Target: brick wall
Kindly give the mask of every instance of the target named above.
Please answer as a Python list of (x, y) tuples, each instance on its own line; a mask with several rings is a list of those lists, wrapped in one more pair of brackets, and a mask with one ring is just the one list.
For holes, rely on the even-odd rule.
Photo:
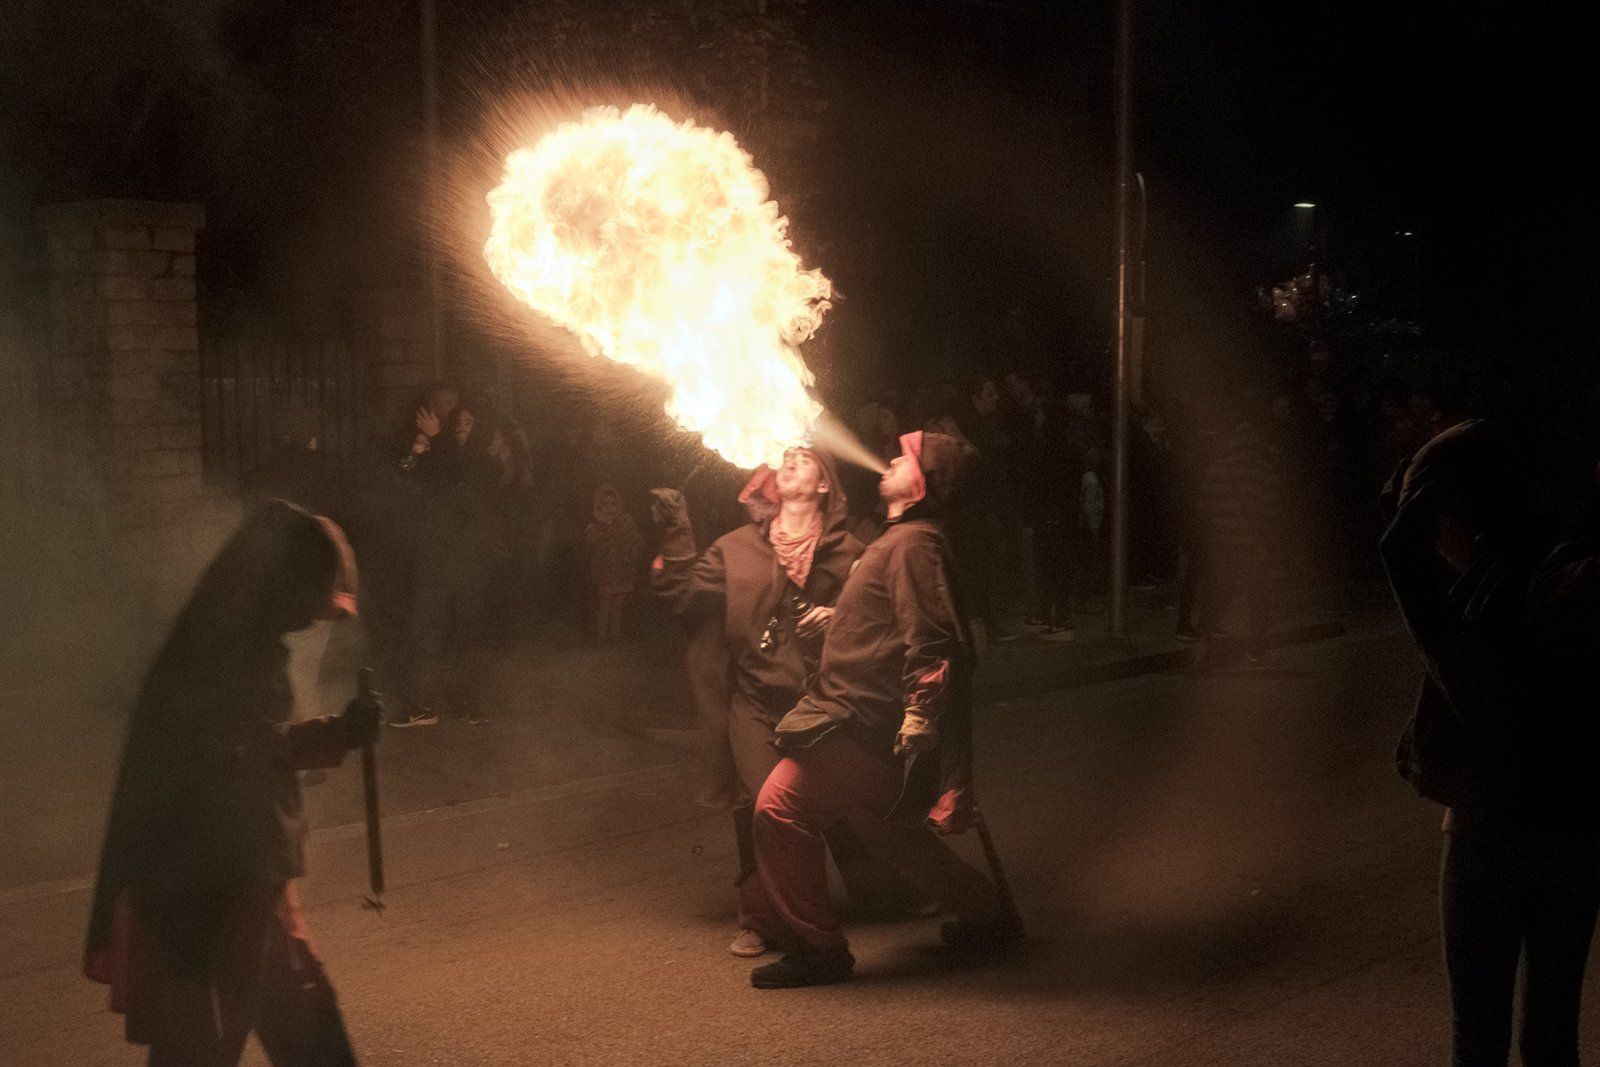
[(233, 508), (206, 489), (202, 480), (199, 351), (195, 278), (195, 244), (205, 213), (196, 205), (101, 199), (46, 207), (40, 214), (48, 279), (48, 338), (39, 374), (41, 407), (48, 425), (45, 481), (53, 496), (54, 526), (84, 550), (80, 564), (92, 581), (135, 590), (163, 604), (181, 596), (232, 520)]

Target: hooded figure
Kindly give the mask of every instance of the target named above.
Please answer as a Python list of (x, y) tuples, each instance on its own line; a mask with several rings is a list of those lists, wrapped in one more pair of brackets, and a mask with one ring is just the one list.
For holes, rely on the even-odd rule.
[(1447, 806), (1441, 890), (1445, 952), (1452, 1001), (1456, 1063), (1507, 1062), (1518, 964), (1526, 958), (1521, 1055), (1526, 1063), (1576, 1063), (1581, 985), (1600, 902), (1600, 792), (1594, 781), (1600, 758), (1600, 721), (1593, 712), (1594, 669), (1600, 641), (1600, 542), (1559, 543), (1532, 488), (1545, 468), (1529, 462), (1510, 435), (1490, 421), (1473, 420), (1452, 428), (1428, 443), (1396, 477), (1387, 494), (1396, 514), (1382, 541), (1383, 558), (1397, 602), (1427, 665), (1421, 693), (1396, 755), (1400, 772), (1423, 796)]
[(254, 512), (210, 564), (146, 677), (130, 722), (95, 888), (85, 962), (86, 976), (112, 986), (112, 1008), (127, 1015), (127, 1039), (151, 1046), (152, 1063), (234, 1063), (252, 1029), (276, 1062), (353, 1063), (333, 994), (301, 925), (291, 882), (304, 873), (304, 819), (296, 770), (339, 765), (346, 751), (370, 740), (379, 722), (374, 705), (357, 701), (340, 716), (295, 722), (284, 637), (319, 620), (355, 614), (355, 557), (336, 524), (276, 500)]
[[(848, 531), (848, 505), (831, 457), (812, 448), (790, 449), (780, 470), (758, 468), (739, 496), (752, 521), (717, 540), (699, 556), (681, 492), (656, 489), (654, 509), (663, 526), (661, 553), (652, 566), (652, 588), (680, 614), (698, 626), (687, 653), (690, 684), (702, 722), (702, 765), (710, 776), (701, 799), (733, 806), (741, 856), (741, 932), (730, 949), (740, 956), (761, 955), (769, 941), (786, 933), (772, 911), (754, 870), (749, 835), (750, 803), (777, 761), (772, 728), (803, 694), (819, 663), (824, 631), (863, 545)], [(904, 910), (911, 899), (911, 889), (865, 854), (847, 831), (830, 835), (828, 843), (853, 901), (876, 910)]]
[(775, 724), (804, 691), (821, 649), (821, 631), (800, 634), (797, 623), (813, 608), (834, 605), (863, 546), (848, 530), (848, 503), (832, 459), (816, 449), (790, 450), (811, 458), (819, 470), (818, 526), (789, 538), (777, 516), (779, 506), (778, 471), (759, 467), (739, 496), (755, 519), (718, 539), (700, 556), (680, 493), (656, 490), (656, 510), (663, 522), (660, 554), (652, 567), (652, 588), (680, 615), (695, 619), (721, 611), (733, 687), (766, 719)]
[(761, 989), (837, 982), (849, 976), (854, 963), (828, 895), (818, 835), (847, 824), (866, 848), (959, 918), (944, 930), (946, 941), (964, 946), (1002, 944), (1019, 940), (1022, 930), (1003, 891), (953, 853), (932, 830), (958, 831), (971, 821), (971, 641), (955, 594), (949, 548), (943, 526), (970, 449), (946, 435), (918, 432), (901, 437), (902, 452), (884, 476), (879, 490), (888, 505), (889, 527), (862, 555), (841, 598), (824, 644), (820, 668), (807, 693), (776, 727), (777, 742), (784, 755), (756, 799), (755, 841), (759, 873), (781, 918), (794, 935), (792, 951), (779, 962), (754, 970), (751, 982)]

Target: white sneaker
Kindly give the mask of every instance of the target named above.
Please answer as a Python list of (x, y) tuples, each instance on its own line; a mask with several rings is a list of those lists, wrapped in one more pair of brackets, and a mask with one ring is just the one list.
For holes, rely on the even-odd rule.
[(743, 958), (753, 958), (765, 955), (769, 947), (765, 939), (755, 931), (746, 929), (740, 931), (729, 947), (729, 951), (733, 956)]

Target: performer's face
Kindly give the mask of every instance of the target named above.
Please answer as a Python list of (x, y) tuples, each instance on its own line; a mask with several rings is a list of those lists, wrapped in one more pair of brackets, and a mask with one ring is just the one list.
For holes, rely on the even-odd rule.
[(776, 475), (776, 481), (779, 497), (784, 500), (805, 500), (814, 499), (820, 494), (829, 491), (823, 467), (811, 452), (799, 448), (788, 450)]
[(903, 455), (891, 461), (887, 472), (882, 476), (879, 487), (880, 495), (886, 502), (910, 501), (915, 494), (916, 480), (915, 470), (910, 460)]

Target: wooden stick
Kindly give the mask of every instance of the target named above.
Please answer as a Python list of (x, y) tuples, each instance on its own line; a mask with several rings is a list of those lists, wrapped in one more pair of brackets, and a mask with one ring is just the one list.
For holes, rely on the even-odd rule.
[[(381, 835), (381, 822), (374, 742), (369, 740), (362, 748), (362, 765), (370, 895), (366, 901), (366, 906), (381, 912), (384, 906), (382, 899), (385, 889), (385, 882)], [(373, 670), (363, 667), (358, 673), (358, 698), (364, 702), (373, 700)]]

